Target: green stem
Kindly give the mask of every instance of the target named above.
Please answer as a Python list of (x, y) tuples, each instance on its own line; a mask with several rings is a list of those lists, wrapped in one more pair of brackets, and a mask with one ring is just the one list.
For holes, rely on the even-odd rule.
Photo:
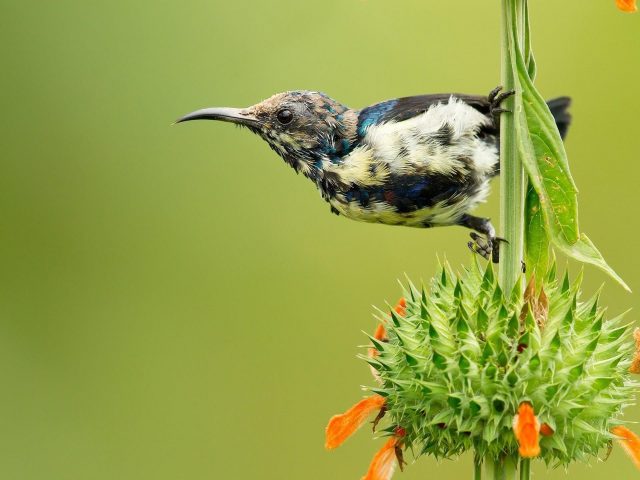
[(483, 460), (481, 456), (476, 452), (474, 454), (474, 480), (481, 480), (482, 476), (482, 464)]
[[(521, 92), (516, 92), (515, 96), (506, 100), (503, 107), (514, 113), (504, 113), (501, 117), (500, 146), (501, 198), (500, 215), (502, 234), (507, 241), (501, 245), (499, 272), (499, 281), (503, 291), (508, 296), (521, 276), (524, 253), (524, 212), (526, 188), (526, 177), (524, 167), (518, 152), (518, 141), (514, 117), (516, 105), (521, 105)], [(515, 90), (515, 74), (511, 54), (517, 49), (528, 48), (529, 39), (524, 33), (529, 31), (525, 24), (528, 20), (527, 9), (527, 0), (502, 0), (502, 84), (504, 91)], [(492, 461), (486, 460), (488, 477), (493, 480), (515, 480), (518, 459), (505, 456)], [(523, 460), (521, 467), (521, 479), (529, 479), (530, 465), (528, 460)], [(475, 461), (476, 478), (478, 469), (479, 462)], [(511, 34), (515, 29), (517, 36)]]
[[(517, 151), (517, 140), (513, 113), (503, 113), (501, 119), (500, 146), (501, 156), (500, 160), (501, 198), (501, 204), (500, 213), (502, 234), (508, 243), (501, 244), (499, 272), (499, 281), (503, 290), (507, 295), (513, 289), (521, 274), (524, 246), (524, 204), (526, 181), (523, 165)], [(514, 89), (515, 84), (510, 52), (510, 41), (517, 41), (510, 38), (511, 25), (515, 22), (518, 27), (522, 26), (523, 7), (523, 0), (502, 0), (502, 84), (504, 91), (509, 91)], [(504, 108), (513, 111), (515, 102), (513, 96), (505, 101)], [(513, 1), (518, 5), (516, 19), (513, 14)], [(520, 91), (515, 94), (520, 96)]]
[(506, 480), (506, 473), (503, 468), (503, 464), (500, 460), (495, 460), (493, 463), (493, 480)]
[(508, 457), (503, 457), (501, 458), (485, 462), (487, 467), (487, 474), (490, 480), (515, 480), (517, 463), (515, 459)]
[(527, 459), (523, 458), (520, 463), (520, 480), (528, 480), (530, 479), (531, 467), (531, 463), (530, 459), (526, 458)]

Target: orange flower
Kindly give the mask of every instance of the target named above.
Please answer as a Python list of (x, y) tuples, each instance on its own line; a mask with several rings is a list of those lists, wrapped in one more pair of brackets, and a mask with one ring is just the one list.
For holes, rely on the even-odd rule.
[(383, 408), (385, 401), (381, 395), (373, 395), (362, 400), (352, 407), (345, 413), (333, 416), (330, 420), (326, 428), (326, 433), (325, 448), (330, 449), (334, 449), (340, 445), (357, 430), (363, 425), (369, 415), (375, 411)]
[(513, 426), (514, 433), (519, 444), (519, 452), (522, 457), (527, 458), (537, 457), (540, 453), (539, 438), (540, 424), (534, 413), (534, 410), (531, 404), (527, 402), (524, 402), (519, 405), (518, 414), (514, 417)]
[(404, 297), (401, 297), (397, 303), (395, 307), (395, 310), (398, 315), (405, 316), (406, 314), (406, 301)]
[(401, 443), (405, 433), (404, 429), (397, 428), (394, 437), (390, 438), (380, 450), (375, 455), (370, 465), (367, 473), (361, 480), (389, 480), (392, 476), (396, 467), (396, 461), (402, 470), (403, 464), (403, 460), (402, 456)]
[(617, 426), (612, 429), (611, 432), (618, 437), (618, 442), (635, 463), (636, 467), (640, 468), (640, 438), (635, 434), (625, 427), (621, 426)]
[(629, 12), (629, 13), (637, 11), (636, 0), (616, 0), (617, 7), (621, 10), (625, 12)]

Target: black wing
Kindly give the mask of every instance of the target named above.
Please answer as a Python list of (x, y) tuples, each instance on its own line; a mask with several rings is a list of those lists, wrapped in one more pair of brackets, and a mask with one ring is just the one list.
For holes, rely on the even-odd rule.
[(427, 111), (432, 105), (440, 103), (447, 103), (452, 96), (462, 101), (482, 113), (489, 114), (490, 105), (486, 96), (475, 96), (459, 94), (432, 94), (430, 95), (424, 95), (400, 98), (396, 100), (396, 104), (382, 116), (381, 121), (402, 121), (421, 114)]
[(362, 135), (369, 126), (390, 121), (400, 122), (411, 118), (426, 112), (431, 106), (441, 103), (447, 103), (452, 95), (483, 114), (489, 114), (490, 108), (490, 104), (486, 96), (477, 96), (446, 93), (448, 94), (435, 94), (406, 97), (386, 101), (365, 108), (359, 112), (358, 132)]

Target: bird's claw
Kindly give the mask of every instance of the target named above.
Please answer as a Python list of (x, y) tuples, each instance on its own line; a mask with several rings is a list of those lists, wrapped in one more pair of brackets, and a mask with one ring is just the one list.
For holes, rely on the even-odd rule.
[(501, 243), (507, 243), (506, 239), (498, 237), (485, 237), (475, 232), (470, 232), (470, 236), (472, 240), (468, 242), (468, 246), (471, 251), (480, 255), (487, 260), (492, 260), (494, 264), (499, 262), (499, 252)]
[(489, 93), (488, 98), (490, 113), (494, 118), (498, 118), (501, 113), (511, 113), (511, 111), (507, 109), (502, 108), (501, 105), (504, 100), (515, 94), (515, 90), (506, 91), (502, 92), (503, 86), (498, 86)]
[(500, 85), (498, 85), (498, 86), (491, 90), (488, 95), (487, 97), (490, 104), (494, 102), (493, 101), (498, 94), (502, 91), (503, 87)]
[(472, 239), (467, 245), (472, 252), (480, 255), (487, 260), (489, 260), (492, 250), (492, 246), (490, 246), (490, 239), (485, 240), (485, 238), (481, 236), (474, 232), (471, 232), (470, 235)]

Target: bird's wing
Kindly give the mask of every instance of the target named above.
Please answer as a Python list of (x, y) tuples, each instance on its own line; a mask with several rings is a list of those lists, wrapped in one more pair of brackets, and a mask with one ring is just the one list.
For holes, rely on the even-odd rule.
[(369, 126), (390, 121), (400, 122), (424, 113), (433, 105), (440, 103), (447, 103), (452, 96), (462, 101), (473, 108), (484, 114), (488, 114), (490, 109), (490, 105), (486, 96), (476, 96), (460, 94), (435, 94), (406, 97), (382, 102), (365, 108), (359, 112), (358, 132), (362, 134)]

